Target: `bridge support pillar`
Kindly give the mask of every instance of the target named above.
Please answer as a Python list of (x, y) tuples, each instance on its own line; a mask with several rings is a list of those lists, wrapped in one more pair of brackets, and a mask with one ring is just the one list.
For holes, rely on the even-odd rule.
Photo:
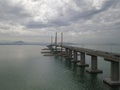
[(64, 57), (69, 60), (73, 59), (72, 56), (72, 50), (68, 49), (67, 51), (67, 55)]
[(65, 53), (62, 55), (66, 58), (67, 58), (69, 53), (69, 49), (67, 48), (65, 48)]
[(66, 48), (66, 53), (67, 57), (69, 53), (69, 49), (67, 48)]
[(55, 53), (57, 53), (58, 49), (57, 51), (58, 48), (56, 44), (55, 47)]
[(72, 60), (72, 50), (69, 49), (69, 56)]
[(87, 72), (92, 73), (102, 73), (102, 70), (98, 70), (97, 60), (97, 56), (91, 55), (91, 69), (89, 70), (87, 70)]
[(60, 53), (62, 56), (63, 52), (63, 48), (61, 44), (61, 48)]
[(120, 86), (120, 60), (119, 62), (115, 62), (111, 61), (111, 74), (110, 78), (104, 79), (103, 81), (109, 85), (112, 86)]
[(73, 58), (72, 62), (74, 63), (77, 63), (78, 61), (78, 55), (77, 51), (74, 51), (73, 55), (74, 53)]
[(78, 63), (78, 66), (83, 67), (88, 67), (89, 65), (85, 63), (85, 52), (80, 52), (80, 63)]

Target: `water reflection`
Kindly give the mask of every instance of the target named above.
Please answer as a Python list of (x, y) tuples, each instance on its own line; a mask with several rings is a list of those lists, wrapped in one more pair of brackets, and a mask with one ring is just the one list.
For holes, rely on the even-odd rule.
[(108, 90), (120, 90), (120, 87), (110, 87), (111, 86), (107, 87), (110, 89)]
[(69, 59), (65, 59), (65, 66), (69, 68), (70, 70), (72, 68), (72, 64), (70, 60)]
[(59, 56), (51, 56), (46, 57), (41, 55), (40, 52), (40, 50), (44, 47), (36, 46), (1, 46), (0, 49), (0, 90), (120, 90), (119, 88), (115, 87), (109, 87), (108, 85), (104, 84), (102, 80), (99, 76), (100, 76), (98, 73), (98, 75), (86, 73), (86, 67), (79, 67), (75, 65), (77, 64), (71, 63), (71, 61)]
[(76, 63), (72, 63), (72, 70), (76, 75), (77, 71), (77, 67)]
[(75, 64), (77, 63), (72, 63), (70, 60), (66, 59), (65, 58), (65, 62), (62, 62), (66, 64), (65, 65), (68, 69), (69, 67), (69, 71), (70, 69), (73, 73), (72, 74), (74, 78), (74, 80), (78, 82), (79, 85), (80, 83), (81, 87), (87, 88), (84, 90), (94, 90), (92, 89), (97, 90), (119, 90), (120, 88), (119, 87), (115, 87), (105, 86), (107, 85), (103, 83), (102, 80), (101, 81), (98, 77), (99, 74), (93, 74), (87, 73), (85, 67), (79, 67)]

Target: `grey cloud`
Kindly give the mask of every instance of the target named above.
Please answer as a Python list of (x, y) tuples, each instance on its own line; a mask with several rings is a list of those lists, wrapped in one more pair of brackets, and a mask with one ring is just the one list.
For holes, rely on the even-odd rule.
[(25, 12), (23, 8), (18, 5), (13, 5), (7, 0), (1, 0), (0, 3), (0, 15), (1, 13), (0, 17), (0, 21), (3, 22), (7, 22), (5, 23), (9, 22), (13, 23), (11, 22), (16, 23), (20, 23), (18, 24), (24, 23), (25, 19), (28, 17), (30, 17), (30, 15)]
[[(95, 15), (105, 11), (111, 7), (116, 5), (116, 4), (120, 3), (120, 1), (118, 0), (110, 0), (106, 1), (102, 6), (100, 10), (99, 8), (98, 10), (94, 8), (93, 8), (89, 10), (87, 10), (81, 13), (77, 14), (76, 20), (77, 19), (89, 19)], [(81, 2), (77, 0), (76, 1), (77, 3), (75, 4), (78, 4), (80, 6), (78, 2)]]
[[(78, 10), (72, 9), (75, 7), (68, 6), (72, 4), (70, 3), (69, 3), (62, 7), (60, 7), (54, 9), (58, 11), (55, 17), (50, 18), (50, 19), (46, 17), (48, 20), (47, 22), (38, 21), (38, 20), (35, 21), (33, 16), (26, 10), (25, 9), (20, 3), (15, 5), (13, 5), (10, 3), (7, 2), (11, 0), (0, 0), (0, 37), (5, 36), (3, 37), (13, 36), (14, 38), (18, 35), (20, 34), (21, 37), (24, 36), (29, 39), (29, 37), (34, 38), (31, 40), (37, 39), (37, 41), (39, 37), (42, 39), (47, 37), (48, 39), (49, 34), (50, 34), (57, 31), (60, 32), (65, 32), (67, 38), (68, 35), (67, 41), (68, 39), (69, 41), (69, 37), (74, 36), (73, 41), (82, 41), (82, 39), (89, 40), (97, 41), (97, 39), (103, 39), (108, 40), (108, 38), (112, 38), (110, 39), (113, 40), (119, 41), (120, 40), (116, 38), (119, 38), (120, 26), (120, 20), (119, 18), (120, 14), (119, 9), (120, 5), (120, 1), (118, 0), (105, 0), (105, 1), (101, 7), (100, 9), (95, 9), (97, 8), (90, 6), (92, 5), (86, 4), (84, 1), (86, 0), (75, 0), (75, 3), (80, 10)], [(25, 28), (26, 26), (25, 30), (19, 31), (20, 28), (17, 25), (18, 24), (23, 25)], [(18, 29), (16, 30), (12, 30), (13, 28), (11, 27), (16, 26), (15, 29)], [(38, 2), (38, 0), (34, 0), (32, 1)], [(7, 22), (8, 26), (3, 24), (6, 24)], [(115, 15), (117, 14), (118, 16)], [(65, 8), (65, 12), (64, 10)], [(103, 19), (103, 23), (102, 21)], [(112, 35), (113, 33), (113, 37)]]
[[(47, 23), (45, 23), (45, 24), (41, 22), (31, 21), (29, 23), (28, 22), (26, 26), (29, 28), (41, 28), (52, 27), (56, 27), (67, 26), (71, 24), (72, 23), (74, 23), (79, 20), (84, 20), (82, 19), (87, 20), (93, 18), (94, 16), (102, 12), (104, 12), (110, 8), (110, 7), (114, 6), (120, 2), (120, 1), (116, 0), (112, 1), (114, 0), (110, 0), (106, 1), (102, 6), (100, 10), (99, 8), (98, 10), (92, 7), (86, 6), (86, 8), (91, 8), (89, 9), (83, 10), (82, 12), (73, 10), (72, 7), (67, 8), (67, 9), (66, 13), (63, 13), (60, 9), (59, 7), (58, 10), (59, 12), (60, 10), (58, 17), (55, 18), (55, 20), (52, 20)], [(78, 1), (80, 0), (75, 0), (77, 6), (81, 8), (83, 4), (84, 5), (85, 4), (84, 0)]]
[(47, 23), (38, 22), (32, 21), (28, 22), (26, 25), (27, 28), (42, 28), (55, 27), (66, 26), (70, 25), (67, 23), (62, 21), (54, 20), (56, 21), (51, 21)]
[[(0, 1), (0, 12), (1, 14), (0, 19), (1, 21), (5, 21), (7, 22), (9, 21), (16, 22), (25, 26), (28, 28), (39, 28), (56, 27), (67, 26), (71, 24), (72, 23), (74, 23), (79, 20), (84, 20), (82, 19), (87, 20), (93, 18), (95, 15), (105, 11), (111, 7), (119, 3), (120, 1), (116, 0), (108, 0), (103, 4), (101, 9), (98, 9), (98, 10), (92, 7), (88, 6), (83, 5), (85, 4), (84, 0), (78, 1), (80, 0), (75, 0), (76, 4), (79, 8), (83, 8), (84, 6), (87, 8), (91, 8), (90, 9), (86, 9), (82, 11), (83, 12), (73, 10), (72, 7), (66, 6), (68, 7), (66, 13), (64, 13), (59, 9), (61, 8), (57, 8), (59, 13), (59, 15), (52, 20), (49, 20), (48, 23), (43, 23), (40, 21), (34, 21), (30, 18), (32, 18), (30, 14), (26, 13), (28, 12), (24, 10), (25, 9), (20, 6), (22, 5), (14, 5), (14, 6), (9, 3), (8, 4), (8, 0), (3, 0), (5, 1)], [(26, 22), (27, 18), (29, 21), (30, 22)], [(34, 1), (38, 2), (36, 0)], [(65, 5), (64, 7), (66, 7)]]

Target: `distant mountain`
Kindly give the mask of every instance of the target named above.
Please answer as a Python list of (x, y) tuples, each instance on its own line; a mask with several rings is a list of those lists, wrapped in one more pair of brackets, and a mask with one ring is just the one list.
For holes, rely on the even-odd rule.
[(48, 45), (48, 43), (35, 42), (28, 42), (20, 41), (16, 41), (10, 42), (12, 41), (8, 41), (6, 42), (0, 42), (0, 45)]
[[(0, 45), (45, 45), (43, 46), (47, 45), (46, 46), (50, 44), (50, 43), (45, 42), (47, 43), (43, 42), (33, 42), (19, 41), (0, 41)], [(74, 43), (68, 42), (64, 42), (63, 45), (120, 45), (120, 44), (114, 43), (76, 43), (72, 42)], [(60, 42), (57, 44), (62, 44)]]
[(23, 41), (16, 41), (14, 42), (13, 43), (13, 44), (18, 45), (24, 45), (26, 43)]

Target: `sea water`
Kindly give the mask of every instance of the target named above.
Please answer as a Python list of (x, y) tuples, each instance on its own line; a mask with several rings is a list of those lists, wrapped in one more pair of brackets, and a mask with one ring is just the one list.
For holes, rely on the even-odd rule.
[[(65, 60), (64, 58), (57, 56), (43, 56), (43, 54), (41, 54), (42, 49), (46, 47), (45, 46), (33, 45), (0, 45), (0, 90), (120, 90), (120, 88), (115, 87), (111, 87), (103, 83), (103, 79), (110, 77), (110, 62), (104, 61), (104, 59), (100, 57), (98, 59), (98, 67), (100, 70), (104, 70), (102, 74), (91, 74), (86, 72), (86, 70), (90, 68), (90, 66), (85, 68), (83, 68), (77, 67), (69, 62), (69, 60)], [(83, 47), (89, 48), (113, 52), (120, 53), (120, 47), (118, 46), (101, 46), (87, 45)], [(86, 55), (86, 63), (90, 65), (91, 61), (89, 56)]]

